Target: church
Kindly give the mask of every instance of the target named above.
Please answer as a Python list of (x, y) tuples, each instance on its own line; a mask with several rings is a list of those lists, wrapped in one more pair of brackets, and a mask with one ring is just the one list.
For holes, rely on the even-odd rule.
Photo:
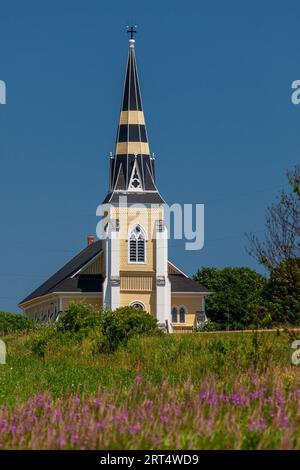
[(210, 294), (208, 290), (188, 277), (184, 272), (168, 259), (168, 233), (164, 218), (164, 201), (156, 185), (155, 168), (155, 157), (150, 152), (136, 63), (134, 29), (130, 28), (129, 48), (115, 149), (115, 153), (110, 158), (108, 192), (103, 202), (106, 223), (103, 227), (103, 236), (99, 239), (89, 236), (85, 248), (19, 304), (25, 314), (38, 322), (49, 323), (56, 321), (68, 307), (71, 302), (84, 301), (91, 305), (113, 309), (130, 305), (148, 312), (157, 318), (158, 324), (168, 332), (190, 332), (197, 324), (206, 320), (205, 311), (205, 297)]

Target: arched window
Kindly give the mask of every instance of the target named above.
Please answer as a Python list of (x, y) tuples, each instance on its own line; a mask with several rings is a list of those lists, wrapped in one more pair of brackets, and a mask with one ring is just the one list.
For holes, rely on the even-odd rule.
[(179, 319), (180, 323), (185, 323), (185, 309), (182, 305), (182, 307), (180, 307), (179, 314)]
[(174, 307), (172, 309), (172, 323), (177, 323), (177, 309), (178, 308)]
[(143, 303), (138, 301), (136, 301), (132, 303), (131, 306), (140, 311), (144, 311), (145, 309), (145, 307)]
[(145, 236), (142, 229), (141, 229), (140, 225), (136, 225), (133, 229), (130, 235), (129, 240), (129, 262), (132, 263), (145, 263), (146, 257), (146, 243)]

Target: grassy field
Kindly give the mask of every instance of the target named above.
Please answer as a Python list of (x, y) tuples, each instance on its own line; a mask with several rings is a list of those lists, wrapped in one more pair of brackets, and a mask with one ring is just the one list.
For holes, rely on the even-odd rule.
[(45, 346), (40, 347), (41, 332), (16, 333), (5, 338), (8, 351), (7, 365), (0, 367), (0, 448), (40, 448), (171, 449), (175, 448), (196, 449), (300, 449), (300, 368), (291, 364), (291, 337), (285, 333), (268, 332), (170, 335), (162, 337), (132, 338), (127, 345), (110, 354), (95, 353), (94, 343), (84, 337), (81, 341), (69, 339), (63, 341), (55, 335)]

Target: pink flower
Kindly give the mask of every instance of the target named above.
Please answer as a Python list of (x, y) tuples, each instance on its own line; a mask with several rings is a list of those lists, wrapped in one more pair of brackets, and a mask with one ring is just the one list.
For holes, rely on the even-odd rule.
[(257, 421), (253, 420), (250, 422), (248, 427), (250, 431), (261, 430), (265, 429), (267, 426), (265, 421), (263, 417), (260, 417)]
[(57, 443), (60, 447), (64, 447), (66, 445), (66, 441), (64, 437), (60, 437), (57, 441)]
[(142, 382), (142, 378), (141, 374), (137, 374), (135, 381), (136, 385), (140, 385)]
[(73, 401), (75, 404), (79, 404), (80, 403), (80, 399), (78, 395), (74, 395), (73, 400)]
[(140, 424), (132, 424), (134, 425), (129, 425), (128, 428), (129, 433), (133, 436), (137, 434), (140, 430), (141, 428)]

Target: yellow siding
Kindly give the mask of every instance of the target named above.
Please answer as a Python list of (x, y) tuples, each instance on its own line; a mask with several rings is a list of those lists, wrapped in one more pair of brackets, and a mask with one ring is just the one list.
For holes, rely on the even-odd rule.
[(99, 297), (98, 295), (94, 297), (84, 296), (84, 294), (79, 296), (77, 295), (73, 297), (72, 296), (63, 298), (62, 301), (62, 310), (64, 311), (68, 309), (69, 305), (73, 302), (78, 302), (83, 301), (88, 304), (98, 308), (102, 306), (102, 294), (99, 293)]
[[(120, 222), (120, 271), (143, 272), (155, 272), (156, 266), (156, 262), (155, 258), (156, 254), (155, 247), (155, 239), (153, 239), (153, 235), (156, 221), (162, 218), (162, 209), (160, 208), (151, 209), (147, 208), (131, 208), (123, 207), (121, 208), (115, 208), (112, 217), (118, 218)], [(146, 263), (140, 264), (132, 263), (128, 263), (128, 231), (137, 223), (139, 223), (145, 231), (148, 239), (146, 243), (146, 248), (147, 252), (146, 257)]]
[(168, 265), (168, 273), (171, 274), (178, 274), (178, 271), (169, 264)]
[(154, 280), (153, 276), (141, 275), (136, 276), (129, 273), (121, 273), (120, 276), (121, 285), (120, 286), (121, 291), (144, 291), (146, 292), (151, 291), (154, 287)]
[(177, 295), (173, 293), (171, 297), (171, 309), (175, 306), (179, 308), (180, 306), (184, 306), (186, 309), (185, 322), (184, 324), (180, 323), (174, 323), (173, 325), (174, 329), (179, 330), (177, 331), (183, 330), (187, 327), (191, 328), (195, 325), (196, 319), (196, 312), (200, 310), (202, 303), (202, 294), (196, 295), (187, 295), (181, 294)]
[(154, 315), (155, 315), (155, 293), (153, 292), (146, 293), (141, 291), (138, 291), (133, 293), (129, 292), (121, 292), (120, 297), (120, 307), (128, 306), (134, 302), (138, 301), (143, 303), (146, 311)]
[(84, 269), (81, 273), (82, 274), (102, 274), (102, 268), (103, 262), (102, 258), (103, 258), (102, 252), (97, 258)]

